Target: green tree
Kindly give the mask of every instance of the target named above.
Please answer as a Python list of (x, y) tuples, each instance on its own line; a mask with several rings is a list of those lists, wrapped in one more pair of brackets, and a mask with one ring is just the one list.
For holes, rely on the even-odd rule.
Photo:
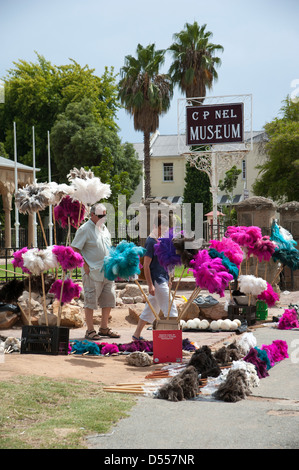
[(173, 95), (173, 88), (172, 83), (168, 75), (160, 74), (159, 70), (164, 62), (165, 56), (165, 50), (155, 50), (155, 44), (151, 44), (146, 47), (138, 44), (136, 52), (137, 56), (136, 58), (130, 55), (125, 57), (125, 64), (120, 70), (121, 78), (119, 85), (119, 97), (127, 112), (133, 116), (135, 130), (143, 132), (144, 140), (144, 161), (145, 195), (146, 198), (151, 195), (150, 154), (150, 134), (158, 129), (159, 125), (159, 117), (169, 109), (171, 99)]
[(226, 172), (224, 180), (220, 180), (218, 186), (220, 190), (225, 192), (229, 199), (229, 203), (227, 207), (223, 208), (223, 212), (225, 213), (227, 225), (235, 225), (237, 221), (236, 216), (237, 218), (236, 210), (232, 207), (233, 197), (233, 192), (236, 187), (239, 175), (242, 171), (234, 165), (231, 169)]
[(197, 169), (188, 162), (186, 165), (186, 171), (184, 193), (183, 192), (184, 203), (191, 203), (191, 224), (192, 230), (194, 230), (195, 224), (195, 203), (201, 202), (203, 205), (203, 214), (210, 212), (212, 208), (212, 196), (211, 192), (209, 188), (210, 183), (208, 175), (204, 172)]
[(185, 29), (173, 35), (174, 43), (167, 49), (172, 53), (173, 61), (169, 69), (169, 73), (174, 84), (178, 85), (180, 89), (187, 97), (206, 97), (206, 89), (211, 89), (213, 82), (219, 77), (215, 68), (221, 64), (221, 59), (215, 55), (215, 53), (222, 52), (224, 48), (220, 45), (211, 43), (212, 33), (205, 30), (207, 25), (199, 26), (196, 20), (193, 24), (185, 23)]
[[(5, 90), (5, 102), (0, 108), (0, 140), (4, 143), (6, 151), (9, 155), (14, 155), (13, 124), (15, 120), (17, 129), (17, 138), (18, 160), (23, 163), (32, 165), (32, 125), (35, 129), (36, 165), (42, 170), (37, 174), (40, 180), (47, 180), (47, 161), (48, 157), (47, 140), (47, 131), (51, 131), (59, 113), (63, 113), (69, 103), (80, 101), (84, 98), (89, 98), (93, 104), (93, 112), (97, 119), (109, 129), (118, 129), (115, 121), (117, 108), (119, 107), (117, 99), (117, 86), (113, 72), (106, 68), (102, 77), (96, 76), (88, 66), (82, 67), (72, 59), (69, 65), (57, 66), (53, 65), (42, 56), (37, 53), (37, 62), (33, 63), (20, 60), (14, 63), (14, 68), (10, 69), (4, 78)], [(53, 161), (52, 176), (54, 180), (58, 176), (58, 169)]]
[(253, 186), (254, 193), (259, 196), (270, 197), (275, 200), (280, 202), (299, 201), (299, 187), (298, 183), (299, 179), (299, 102), (294, 102), (287, 97), (281, 109), (282, 115), (281, 119), (275, 118), (272, 122), (265, 124), (265, 130), (268, 136), (269, 140), (266, 146), (266, 162), (257, 167), (260, 171), (260, 175), (255, 182)]

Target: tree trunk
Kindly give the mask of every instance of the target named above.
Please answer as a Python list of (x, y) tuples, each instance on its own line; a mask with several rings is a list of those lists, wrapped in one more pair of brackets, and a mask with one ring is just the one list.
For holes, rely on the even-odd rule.
[(144, 170), (145, 190), (145, 199), (150, 197), (151, 195), (151, 185), (150, 164), (150, 133), (148, 132), (144, 132)]

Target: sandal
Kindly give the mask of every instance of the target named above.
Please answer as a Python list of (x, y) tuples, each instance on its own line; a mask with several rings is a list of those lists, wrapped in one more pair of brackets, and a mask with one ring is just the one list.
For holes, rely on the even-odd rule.
[(100, 340), (100, 336), (97, 334), (95, 330), (92, 330), (88, 331), (87, 329), (85, 336), (86, 339), (95, 340)]
[(141, 335), (139, 338), (133, 335), (132, 337), (133, 341), (140, 341), (145, 340)]
[(112, 338), (120, 338), (120, 335), (118, 333), (114, 332), (109, 328), (100, 328), (99, 331), (99, 335), (104, 336), (106, 336)]

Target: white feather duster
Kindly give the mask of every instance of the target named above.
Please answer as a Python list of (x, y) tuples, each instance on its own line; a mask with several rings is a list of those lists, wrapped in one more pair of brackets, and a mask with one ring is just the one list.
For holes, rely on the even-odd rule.
[(33, 183), (17, 190), (15, 194), (15, 202), (18, 209), (20, 213), (27, 214), (25, 213), (31, 214), (35, 212), (41, 211), (45, 209), (49, 205), (49, 200), (52, 195), (50, 190), (46, 183)]
[(61, 199), (67, 195), (71, 196), (74, 192), (74, 188), (70, 185), (64, 184), (58, 184), (55, 182), (49, 182), (48, 185), (51, 192), (50, 204), (48, 205), (56, 205), (60, 203)]
[(85, 170), (82, 166), (79, 171), (75, 166), (68, 174), (67, 177), (69, 181), (70, 181), (76, 178), (85, 179), (83, 180), (94, 178), (94, 173), (89, 169), (90, 170)]
[(42, 250), (35, 248), (29, 250), (22, 255), (24, 262), (24, 266), (34, 275), (39, 275), (44, 272), (49, 270), (58, 267), (58, 262), (56, 257), (52, 251), (52, 247), (47, 247), (46, 249)]
[(86, 206), (90, 206), (98, 202), (103, 199), (106, 199), (110, 197), (111, 193), (110, 185), (101, 182), (100, 178), (95, 177), (93, 178), (82, 179), (80, 178), (74, 178), (72, 181), (72, 185), (74, 189), (74, 194), (70, 197), (74, 200), (77, 200), (82, 203)]
[(238, 280), (239, 282), (239, 287), (240, 291), (247, 295), (251, 295), (256, 296), (260, 295), (263, 291), (267, 289), (267, 283), (264, 279), (256, 277), (252, 275), (241, 275)]

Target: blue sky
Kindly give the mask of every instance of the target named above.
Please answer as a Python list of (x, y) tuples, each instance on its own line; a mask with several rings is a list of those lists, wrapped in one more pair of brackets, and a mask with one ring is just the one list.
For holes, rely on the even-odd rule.
[[(200, 25), (207, 24), (207, 30), (214, 32), (212, 42), (223, 45), (222, 64), (218, 71), (219, 78), (208, 95), (212, 96), (238, 94), (253, 94), (253, 129), (258, 130), (278, 115), (283, 100), (292, 93), (299, 97), (299, 0), (293, 0), (152, 0), (146, 3), (139, 0), (34, 0), (0, 0), (0, 27), (1, 35), (0, 78), (6, 75), (7, 70), (13, 67), (13, 62), (19, 60), (36, 61), (35, 50), (56, 65), (67, 64), (71, 57), (82, 66), (86, 64), (100, 76), (106, 66), (114, 68), (116, 74), (124, 64), (124, 57), (129, 54), (134, 55), (138, 42), (144, 46), (154, 42), (157, 48), (167, 48), (172, 42), (173, 34), (182, 30), (186, 22), (192, 23), (196, 20)], [(118, 115), (119, 134), (123, 141), (143, 142), (142, 132), (135, 132), (132, 118), (122, 109)], [(160, 119), (160, 134), (177, 134), (177, 100), (183, 96), (176, 89), (170, 111)], [(163, 72), (167, 71), (172, 57), (168, 54)]]

